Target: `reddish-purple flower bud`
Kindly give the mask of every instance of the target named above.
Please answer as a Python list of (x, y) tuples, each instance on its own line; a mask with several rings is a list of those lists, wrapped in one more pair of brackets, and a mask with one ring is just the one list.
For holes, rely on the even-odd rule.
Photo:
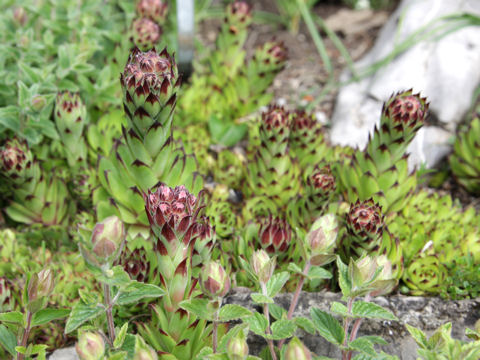
[(219, 297), (223, 297), (227, 294), (230, 289), (230, 279), (228, 275), (224, 269), (218, 261), (211, 261), (202, 268), (200, 273), (200, 277), (199, 281), (203, 293), (211, 298), (215, 299)]
[(416, 127), (422, 124), (425, 118), (428, 108), (428, 103), (426, 102), (426, 98), (422, 98), (419, 94), (413, 94), (412, 90), (410, 90), (395, 94), (389, 99), (385, 105), (383, 111), (385, 116), (393, 121), (394, 124), (402, 127), (402, 128), (409, 127), (411, 128)]
[(269, 253), (281, 253), (285, 252), (288, 248), (291, 240), (291, 229), (288, 223), (283, 219), (278, 218), (274, 218), (270, 215), (261, 225), (259, 233), (259, 238), (261, 246)]
[(115, 259), (123, 248), (125, 237), (125, 230), (122, 222), (117, 216), (111, 216), (96, 224), (93, 230), (91, 240), (92, 250), (95, 255), (99, 258), (107, 261), (111, 258)]
[(266, 130), (270, 131), (274, 129), (286, 129), (290, 126), (289, 112), (282, 106), (269, 106), (268, 110), (262, 113), (262, 125)]
[(357, 201), (356, 203), (351, 205), (350, 210), (347, 216), (347, 228), (351, 235), (363, 238), (376, 238), (382, 234), (384, 226), (384, 217), (382, 214), (381, 207), (372, 200), (374, 199), (369, 199), (365, 201)]
[(142, 17), (149, 18), (155, 21), (160, 24), (164, 23), (168, 10), (168, 5), (166, 1), (160, 0), (138, 0), (136, 8), (138, 14)]
[(150, 50), (159, 42), (162, 31), (161, 27), (154, 21), (146, 17), (142, 17), (133, 21), (132, 25), (133, 37), (133, 41), (140, 49), (145, 50)]

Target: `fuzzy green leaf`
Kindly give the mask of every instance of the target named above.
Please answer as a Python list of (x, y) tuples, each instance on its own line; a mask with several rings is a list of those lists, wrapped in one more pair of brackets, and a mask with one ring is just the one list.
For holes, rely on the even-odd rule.
[(315, 334), (315, 326), (311, 320), (307, 318), (303, 317), (297, 317), (293, 319), (293, 320), (298, 327), (299, 327), (310, 334), (313, 335)]
[(127, 354), (127, 359), (129, 359), (133, 358), (135, 349), (136, 336), (131, 334), (126, 334), (123, 343), (121, 347), (121, 350), (126, 352)]
[(0, 313), (0, 322), (4, 322), (17, 324), (22, 325), (23, 323), (23, 315), (21, 312), (17, 311), (12, 311), (10, 312)]
[(6, 327), (2, 324), (0, 324), (0, 344), (14, 357), (16, 356), (16, 352), (15, 348), (17, 344), (16, 336)]
[(326, 312), (321, 310), (317, 308), (313, 308), (310, 313), (313, 322), (320, 335), (330, 342), (337, 345), (342, 345), (345, 337), (344, 331), (340, 323), (331, 315)]
[(258, 293), (253, 293), (250, 295), (253, 302), (260, 304), (273, 304), (274, 302), (274, 301), (271, 297)]
[(125, 337), (127, 333), (128, 327), (128, 322), (125, 322), (122, 326), (120, 330), (117, 334), (114, 341), (113, 346), (114, 348), (118, 348), (122, 346), (125, 340)]
[(292, 262), (288, 264), (287, 270), (288, 270), (294, 273), (298, 274), (303, 275), (303, 272), (301, 268), (296, 264)]
[(376, 352), (374, 348), (373, 343), (369, 340), (365, 338), (362, 337), (357, 339), (353, 341), (348, 344), (348, 347), (352, 349), (371, 356), (376, 356)]
[(156, 298), (160, 297), (164, 295), (164, 291), (156, 285), (151, 284), (147, 284), (135, 281), (131, 282), (127, 287), (120, 291), (120, 294), (117, 300), (117, 304), (123, 305), (137, 302), (142, 299), (147, 298)]
[(263, 336), (264, 338), (268, 323), (267, 320), (264, 315), (256, 312), (253, 315), (244, 319), (244, 322), (248, 324), (251, 331), (258, 335)]
[(319, 279), (330, 279), (332, 278), (332, 274), (328, 271), (326, 270), (322, 267), (318, 266), (313, 266), (309, 271), (307, 276), (310, 280)]
[(271, 316), (276, 320), (278, 320), (282, 318), (286, 318), (287, 316), (287, 311), (282, 307), (276, 304), (270, 304), (269, 307), (269, 311)]
[(233, 304), (228, 304), (221, 307), (219, 312), (219, 316), (218, 320), (222, 322), (228, 322), (230, 321), (239, 319), (247, 316), (251, 316), (252, 312), (249, 310), (239, 305)]
[(270, 335), (266, 335), (266, 338), (274, 340), (280, 340), (288, 338), (293, 336), (297, 327), (296, 327), (295, 323), (291, 320), (283, 319), (273, 322), (271, 328), (272, 334)]
[(47, 323), (51, 321), (67, 317), (70, 313), (70, 309), (52, 309), (46, 308), (48, 309), (42, 309), (35, 313), (33, 317), (31, 326), (33, 327), (35, 326), (39, 326)]
[(192, 313), (199, 318), (205, 320), (213, 320), (213, 314), (208, 305), (208, 299), (192, 299), (183, 301), (178, 305), (185, 310)]
[(73, 331), (87, 321), (92, 319), (98, 316), (106, 310), (98, 305), (92, 304), (85, 304), (79, 301), (73, 308), (67, 321), (65, 329), (65, 333), (67, 334)]
[(281, 273), (274, 274), (269, 281), (268, 281), (266, 285), (267, 289), (267, 295), (272, 298), (278, 294), (278, 293), (283, 287), (288, 280), (289, 276), (288, 272), (279, 272)]
[(99, 276), (98, 281), (111, 286), (125, 287), (130, 284), (132, 280), (130, 278), (128, 274), (124, 270), (122, 266), (116, 266)]
[(405, 324), (405, 325), (407, 329), (410, 334), (414, 339), (419, 346), (424, 348), (428, 346), (428, 341), (426, 336), (424, 332), (423, 331), (408, 324)]
[(376, 319), (393, 320), (399, 320), (390, 311), (374, 303), (362, 301), (356, 301), (353, 305), (352, 310), (352, 314), (357, 317)]
[(341, 290), (344, 297), (348, 297), (351, 292), (352, 286), (351, 280), (349, 275), (348, 266), (344, 264), (341, 260), (339, 256), (337, 256), (337, 266), (339, 274), (339, 279), (338, 279)]
[(330, 311), (343, 317), (353, 317), (352, 315), (348, 313), (348, 309), (344, 304), (337, 302), (333, 301), (331, 305)]

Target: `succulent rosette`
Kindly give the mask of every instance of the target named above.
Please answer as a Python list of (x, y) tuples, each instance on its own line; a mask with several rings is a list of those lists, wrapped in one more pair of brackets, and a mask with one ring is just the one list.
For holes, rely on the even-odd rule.
[(115, 144), (114, 150), (109, 157), (100, 157), (98, 164), (98, 176), (101, 187), (93, 194), (99, 218), (117, 214), (131, 228), (146, 230), (148, 226), (148, 220), (145, 213), (142, 193), (157, 186), (161, 182), (171, 186), (185, 184), (189, 190), (198, 193), (203, 183), (202, 178), (196, 173), (197, 165), (194, 157), (186, 154), (181, 146), (172, 139), (172, 123), (176, 100), (176, 93), (180, 83), (174, 58), (165, 50), (159, 53), (154, 50), (143, 52), (136, 48), (132, 52), (121, 76), (121, 83), (124, 94), (124, 108), (129, 120), (129, 128), (123, 128), (123, 138)]
[(227, 238), (233, 235), (237, 224), (237, 216), (234, 211), (232, 206), (229, 202), (225, 201), (215, 201), (207, 208), (207, 213), (211, 219), (212, 224), (215, 226), (215, 230), (219, 237)]
[(290, 226), (284, 218), (270, 216), (261, 223), (258, 236), (260, 246), (270, 254), (275, 254), (284, 257), (287, 255), (287, 250), (290, 245), (292, 235), (292, 231)]
[(85, 165), (87, 158), (87, 149), (85, 141), (83, 139), (83, 131), (87, 121), (87, 114), (86, 107), (83, 102), (78, 93), (72, 93), (68, 91), (64, 91), (57, 94), (55, 105), (54, 117), (56, 126), (66, 153), (66, 157), (69, 166), (77, 169)]
[(403, 279), (405, 283), (410, 289), (412, 295), (422, 295), (440, 292), (440, 288), (444, 285), (447, 278), (447, 270), (437, 256), (424, 253), (422, 253), (411, 261), (408, 267), (406, 267)]
[(459, 132), (455, 140), (453, 153), (449, 158), (449, 163), (455, 178), (459, 184), (472, 194), (480, 194), (480, 144), (478, 139), (480, 138), (480, 114), (477, 114), (471, 121), (467, 127)]
[(280, 207), (285, 206), (290, 199), (297, 195), (300, 186), (299, 171), (298, 167), (294, 160), (290, 157), (288, 146), (290, 129), (290, 114), (282, 107), (274, 106), (270, 106), (267, 111), (262, 114), (260, 129), (260, 137), (261, 143), (259, 147), (249, 160), (248, 169), (247, 180), (249, 187), (247, 192), (257, 196), (268, 196)]
[(17, 138), (7, 139), (0, 149), (0, 162), (1, 176), (10, 184), (17, 188), (23, 185), (34, 184), (40, 174), (39, 173), (38, 165), (35, 160), (27, 144), (26, 140), (21, 140)]
[(136, 10), (138, 14), (142, 17), (148, 18), (152, 20), (161, 25), (164, 22), (168, 12), (168, 3), (163, 0), (138, 0), (136, 6)]
[(210, 253), (215, 240), (215, 234), (208, 221), (201, 213), (203, 207), (202, 194), (197, 198), (183, 186), (172, 188), (161, 183), (156, 190), (144, 194), (145, 208), (154, 240), (154, 250), (157, 257), (157, 272), (160, 279), (160, 285), (166, 292), (159, 306), (154, 306), (153, 319), (147, 324), (140, 326), (139, 330), (142, 336), (155, 346), (155, 350), (175, 355), (180, 359), (192, 359), (199, 349), (190, 347), (189, 341), (203, 341), (199, 337), (203, 336), (205, 321), (200, 321), (179, 306), (182, 301), (190, 299), (197, 294), (194, 290), (198, 280), (197, 275), (201, 264), (206, 263), (210, 260)]
[(344, 161), (343, 165), (338, 168), (338, 175), (341, 185), (341, 189), (348, 201), (353, 202), (357, 200), (363, 201), (372, 198), (380, 204), (385, 215), (390, 219), (390, 214), (396, 213), (403, 208), (416, 187), (416, 173), (411, 174), (408, 168), (406, 150), (416, 133), (424, 123), (428, 108), (425, 98), (408, 90), (392, 96), (384, 105), (379, 127), (375, 127), (373, 135), (370, 139), (365, 150), (356, 152), (350, 161)]
[(135, 45), (140, 49), (144, 51), (150, 50), (155, 47), (158, 43), (160, 39), (162, 34), (162, 30), (160, 26), (154, 21), (147, 17), (143, 17), (134, 20), (131, 25), (132, 29), (132, 40)]

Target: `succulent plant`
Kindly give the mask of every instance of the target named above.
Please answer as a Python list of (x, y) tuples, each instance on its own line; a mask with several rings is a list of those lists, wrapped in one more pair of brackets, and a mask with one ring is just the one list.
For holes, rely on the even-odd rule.
[(165, 20), (168, 10), (168, 5), (166, 1), (162, 0), (138, 0), (136, 6), (136, 10), (138, 14), (142, 17), (149, 18), (157, 23), (161, 25)]
[(189, 190), (197, 193), (202, 185), (202, 178), (196, 174), (197, 165), (194, 157), (185, 155), (182, 147), (172, 139), (172, 122), (176, 99), (176, 93), (179, 83), (175, 61), (165, 50), (159, 53), (154, 50), (143, 53), (134, 48), (121, 77), (121, 82), (124, 93), (124, 108), (129, 120), (129, 129), (124, 128), (122, 141), (116, 143), (115, 149), (109, 157), (99, 158), (98, 176), (102, 186), (93, 194), (99, 218), (117, 214), (129, 226), (146, 229), (148, 225), (148, 220), (144, 211), (143, 193), (163, 182), (171, 186), (185, 184)]
[(118, 259), (115, 263), (115, 265), (121, 265), (129, 275), (131, 279), (141, 282), (149, 283), (151, 265), (150, 267), (151, 260), (150, 260), (148, 255), (151, 250), (146, 242), (142, 237), (138, 237), (138, 241), (129, 241), (124, 248)]
[(234, 233), (237, 226), (237, 216), (234, 211), (232, 206), (229, 202), (225, 201), (215, 201), (210, 204), (206, 211), (207, 214), (211, 219), (212, 224), (215, 226), (215, 230), (218, 236), (225, 238), (231, 237)]
[(421, 253), (411, 261), (409, 265), (406, 267), (403, 279), (405, 283), (410, 289), (411, 295), (422, 295), (435, 293), (439, 293), (441, 289), (444, 285), (447, 277), (447, 270), (437, 256), (425, 253)]
[(302, 110), (297, 110), (292, 113), (292, 118), (290, 136), (290, 148), (293, 156), (298, 157), (300, 166), (308, 178), (312, 172), (312, 163), (318, 168), (320, 164), (331, 161), (333, 156), (332, 149), (329, 145), (325, 137), (323, 125), (317, 121), (313, 115), (309, 114)]
[(477, 114), (471, 121), (468, 127), (459, 132), (455, 140), (453, 153), (449, 158), (449, 163), (454, 176), (458, 183), (471, 193), (476, 194), (480, 193), (480, 156), (478, 137), (480, 134), (480, 114)]
[(15, 305), (16, 301), (13, 293), (14, 291), (14, 287), (12, 283), (7, 277), (1, 276), (0, 279), (0, 312), (4, 313), (5, 312), (12, 311), (15, 309)]
[(249, 160), (247, 178), (248, 187), (247, 192), (255, 196), (268, 196), (280, 207), (284, 207), (292, 197), (296, 196), (300, 185), (299, 176), (299, 170), (296, 164), (290, 156), (288, 146), (290, 127), (290, 115), (283, 107), (271, 106), (266, 112), (262, 113), (262, 118), (260, 128), (260, 133), (261, 145)]
[(162, 33), (162, 29), (156, 22), (149, 18), (145, 17), (141, 17), (133, 21), (131, 26), (132, 28), (132, 41), (137, 47), (143, 51), (151, 50), (153, 48), (157, 45), (161, 37)]
[(349, 202), (362, 201), (372, 198), (380, 204), (385, 215), (390, 220), (390, 215), (402, 210), (416, 186), (416, 177), (415, 173), (410, 174), (408, 168), (406, 149), (418, 130), (423, 124), (428, 108), (425, 98), (415, 95), (409, 90), (397, 94), (391, 97), (384, 105), (379, 127), (375, 127), (373, 136), (369, 141), (366, 148), (363, 152), (357, 151), (350, 162), (346, 162), (338, 168), (338, 175), (341, 185), (341, 189)]
[(84, 128), (87, 122), (86, 107), (83, 103), (78, 93), (72, 93), (68, 91), (64, 91), (57, 94), (54, 113), (55, 123), (61, 140), (66, 153), (65, 155), (69, 166), (75, 168), (85, 167), (85, 163), (87, 159), (87, 148), (82, 136)]
[(28, 186), (30, 188), (36, 181), (40, 175), (38, 165), (31, 152), (26, 141), (15, 138), (6, 140), (6, 141), (0, 150), (0, 167), (2, 176), (8, 184), (13, 186), (16, 188)]
[(180, 359), (192, 359), (200, 349), (196, 347), (206, 340), (202, 338), (205, 329), (206, 321), (200, 321), (178, 306), (180, 302), (195, 296), (194, 288), (198, 280), (197, 275), (202, 263), (207, 263), (215, 240), (215, 233), (201, 213), (203, 206), (202, 195), (198, 199), (183, 186), (178, 186), (174, 188), (161, 184), (155, 192), (150, 191), (144, 194), (145, 202), (145, 207), (155, 241), (154, 248), (157, 257), (158, 273), (160, 280), (160, 285), (166, 292), (159, 305), (154, 307), (153, 320), (149, 323), (139, 327), (140, 334), (151, 344), (155, 346), (155, 350), (171, 354)]
[(283, 258), (285, 256), (290, 245), (292, 235), (292, 231), (285, 219), (274, 217), (271, 215), (261, 223), (258, 236), (260, 246), (270, 254), (276, 254)]

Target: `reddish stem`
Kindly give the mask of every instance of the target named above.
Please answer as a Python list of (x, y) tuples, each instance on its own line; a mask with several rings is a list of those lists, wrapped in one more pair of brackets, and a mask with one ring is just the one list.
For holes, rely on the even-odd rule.
[[(31, 326), (31, 322), (33, 317), (33, 313), (27, 310), (27, 323), (25, 328), (24, 331), (21, 342), (19, 345), (25, 348), (26, 348), (28, 339), (30, 334)], [(23, 360), (24, 358), (24, 354), (18, 353), (17, 354), (17, 360)]]

